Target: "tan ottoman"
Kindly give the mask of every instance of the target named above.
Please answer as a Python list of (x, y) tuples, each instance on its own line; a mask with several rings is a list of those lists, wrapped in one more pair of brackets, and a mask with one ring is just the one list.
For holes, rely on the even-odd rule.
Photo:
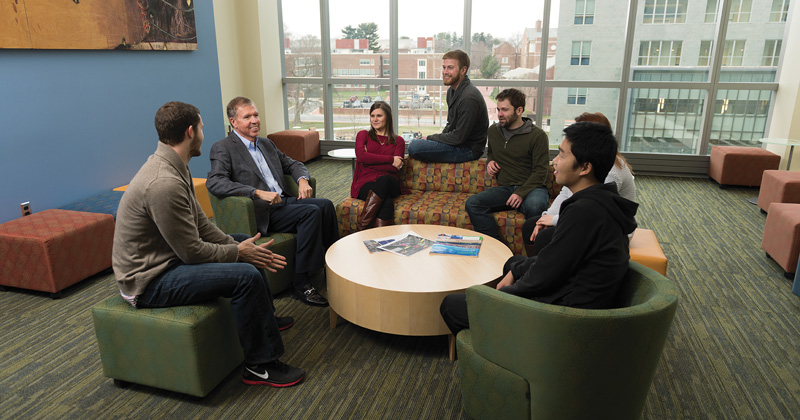
[(757, 204), (765, 213), (769, 208), (770, 204), (775, 203), (800, 203), (800, 171), (768, 170), (763, 173)]
[(766, 252), (768, 256), (775, 260), (784, 270), (787, 278), (793, 278), (793, 273), (797, 266), (800, 249), (800, 204), (788, 203), (774, 203), (769, 207), (761, 245)]
[(720, 184), (720, 188), (730, 185), (747, 186), (760, 186), (762, 175), (765, 170), (778, 169), (780, 162), (780, 156), (764, 149), (753, 147), (721, 146), (714, 146), (711, 151), (708, 175)]
[(315, 131), (285, 130), (270, 134), (267, 137), (275, 144), (278, 149), (291, 158), (298, 161), (305, 162), (320, 156), (319, 132)]
[(111, 254), (115, 222), (112, 215), (55, 209), (50, 209), (0, 224), (0, 276), (0, 285), (47, 292), (54, 298), (60, 297), (60, 291), (92, 275), (111, 267)]
[[(206, 185), (207, 178), (192, 178), (196, 197), (207, 218), (211, 218), (214, 217), (213, 209), (210, 203), (210, 200)], [(126, 185), (115, 188), (112, 191), (126, 191), (129, 185)]]

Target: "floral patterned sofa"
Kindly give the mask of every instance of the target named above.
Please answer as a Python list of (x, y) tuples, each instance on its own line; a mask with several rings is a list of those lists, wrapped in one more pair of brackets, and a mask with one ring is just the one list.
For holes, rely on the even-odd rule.
[[(395, 224), (430, 224), (473, 229), (465, 208), (465, 203), (468, 197), (485, 189), (497, 185), (496, 179), (486, 173), (486, 158), (458, 164), (423, 162), (408, 157), (400, 176), (401, 184), (411, 193), (402, 195), (395, 200)], [(493, 213), (501, 236), (515, 255), (524, 254), (522, 227), (526, 217), (518, 211), (510, 210)], [(347, 198), (336, 206), (340, 237), (357, 231), (357, 218), (363, 207), (365, 201), (353, 198)], [(551, 164), (546, 185), (550, 194), (551, 201), (557, 196), (561, 188), (554, 180), (553, 169)]]

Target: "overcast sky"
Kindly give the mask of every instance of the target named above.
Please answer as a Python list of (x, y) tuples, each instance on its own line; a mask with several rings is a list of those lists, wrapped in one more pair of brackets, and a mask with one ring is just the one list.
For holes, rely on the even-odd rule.
[[(440, 32), (456, 32), (461, 36), (463, 29), (463, 1), (411, 0), (399, 0), (399, 36), (406, 36), (413, 39), (417, 37), (432, 36)], [(536, 20), (542, 18), (542, 0), (515, 2), (501, 2), (489, 0), (473, 0), (473, 14), (472, 33), (479, 32), (489, 33), (496, 38), (507, 38), (517, 33), (521, 35), (525, 27), (535, 27)], [(342, 29), (348, 25), (355, 27), (364, 22), (373, 22), (377, 24), (380, 38), (389, 39), (389, 0), (329, 0), (332, 38), (339, 37)], [(311, 34), (319, 37), (319, 0), (282, 0), (284, 23), (294, 37)], [(556, 26), (557, 14), (553, 13), (551, 27)], [(557, 8), (558, 2), (553, 2), (553, 7)]]

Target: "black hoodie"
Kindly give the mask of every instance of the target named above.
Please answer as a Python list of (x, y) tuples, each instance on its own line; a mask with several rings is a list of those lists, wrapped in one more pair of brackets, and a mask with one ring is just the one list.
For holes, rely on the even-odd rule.
[(581, 308), (607, 308), (611, 307), (620, 284), (627, 272), (629, 257), (629, 246), (628, 235), (637, 227), (634, 217), (639, 205), (618, 195), (614, 182), (606, 184), (598, 184), (585, 188), (562, 203), (560, 219), (550, 243), (536, 256), (511, 264), (511, 271), (516, 281), (512, 286), (503, 287), (502, 291), (546, 303)]

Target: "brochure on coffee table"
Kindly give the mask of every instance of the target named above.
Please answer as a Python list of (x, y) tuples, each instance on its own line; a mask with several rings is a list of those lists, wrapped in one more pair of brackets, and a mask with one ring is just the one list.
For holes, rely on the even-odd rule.
[(424, 238), (413, 232), (409, 232), (406, 236), (393, 242), (380, 246), (379, 249), (406, 256), (410, 256), (431, 246), (434, 241)]
[(362, 241), (367, 248), (370, 253), (380, 252), (384, 252), (386, 250), (379, 248), (383, 245), (389, 244), (398, 240), (405, 237), (406, 235), (406, 233), (402, 234), (389, 237), (378, 238), (370, 240)]
[(443, 234), (439, 234), (430, 251), (430, 254), (449, 255), (461, 255), (465, 256), (478, 257), (482, 241), (482, 236), (467, 236)]

